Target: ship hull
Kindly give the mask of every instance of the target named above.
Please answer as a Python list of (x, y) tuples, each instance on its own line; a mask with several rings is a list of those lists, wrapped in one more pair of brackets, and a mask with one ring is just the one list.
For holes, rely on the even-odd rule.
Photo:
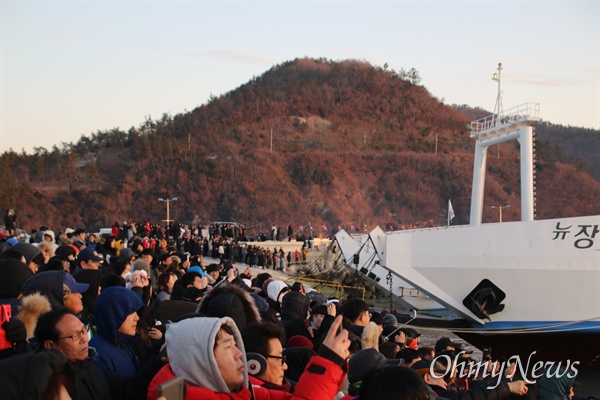
[[(380, 229), (371, 235), (373, 242), (379, 251), (382, 265), (462, 317), (484, 327), (490, 323), (523, 323), (528, 325), (537, 321), (557, 322), (572, 321), (591, 322), (600, 328), (600, 258), (598, 227), (600, 223), (600, 216), (590, 216), (537, 221), (500, 223), (471, 226), (416, 230), (382, 234)], [(503, 309), (483, 317), (475, 313), (463, 302), (484, 279), (490, 282), (505, 296), (502, 300)]]
[(498, 334), (494, 333), (469, 333), (458, 330), (455, 334), (474, 346), (480, 349), (487, 347), (491, 348), (493, 357), (502, 360), (506, 360), (517, 355), (524, 365), (531, 357), (530, 366), (539, 361), (573, 362), (578, 361), (581, 367), (589, 367), (600, 368), (600, 333), (594, 332), (575, 332), (517, 333)]

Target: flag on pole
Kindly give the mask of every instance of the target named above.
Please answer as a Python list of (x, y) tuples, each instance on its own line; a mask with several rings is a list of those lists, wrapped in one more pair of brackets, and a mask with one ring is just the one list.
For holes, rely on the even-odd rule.
[(455, 214), (450, 200), (448, 200), (448, 225), (449, 225), (451, 220), (455, 218)]

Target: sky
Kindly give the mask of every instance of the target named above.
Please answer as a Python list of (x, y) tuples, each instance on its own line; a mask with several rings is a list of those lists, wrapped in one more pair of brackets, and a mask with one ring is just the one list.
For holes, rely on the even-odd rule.
[(504, 110), (529, 102), (540, 103), (540, 118), (555, 124), (600, 129), (600, 1), (192, 1), (0, 1), (0, 154), (10, 149), (31, 154), (36, 147), (48, 148), (79, 140), (81, 136), (117, 128), (125, 131), (143, 124), (146, 119), (159, 120), (165, 113), (175, 116), (205, 104), (211, 95), (218, 96), (233, 90), (276, 65), (298, 58), (323, 58), (335, 61), (354, 59), (395, 70), (416, 68), (429, 93), (448, 104), (464, 104), (493, 111), (499, 85), (491, 79), (500, 61), (503, 65), (501, 84)]

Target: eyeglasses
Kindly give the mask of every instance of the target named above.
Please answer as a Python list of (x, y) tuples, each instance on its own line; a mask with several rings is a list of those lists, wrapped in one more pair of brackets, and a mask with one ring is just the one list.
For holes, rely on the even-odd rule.
[(281, 361), (281, 365), (285, 364), (286, 360), (286, 356), (285, 355), (281, 356), (269, 355), (265, 356), (268, 358), (273, 358), (280, 359)]
[(60, 337), (57, 339), (69, 339), (69, 338), (74, 342), (75, 342), (79, 341), (82, 335), (86, 335), (88, 334), (88, 330), (87, 326), (84, 325), (81, 331), (78, 331), (74, 333), (70, 336)]

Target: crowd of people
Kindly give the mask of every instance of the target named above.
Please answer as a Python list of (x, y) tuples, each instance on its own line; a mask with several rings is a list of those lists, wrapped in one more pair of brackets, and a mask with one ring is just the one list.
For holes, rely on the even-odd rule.
[[(58, 234), (43, 226), (27, 238), (15, 236), (15, 231), (3, 232), (0, 241), (0, 380), (4, 399), (158, 399), (165, 384), (182, 378), (186, 389), (185, 399), (298, 399), (503, 400), (509, 398), (571, 400), (574, 378), (565, 377), (533, 388), (514, 378), (514, 370), (492, 389), (485, 373), (457, 378), (457, 367), (474, 362), (461, 345), (444, 336), (432, 347), (420, 346), (420, 332), (399, 324), (394, 313), (376, 313), (362, 298), (331, 298), (307, 289), (299, 282), (289, 285), (268, 271), (282, 268), (281, 260), (300, 261), (305, 254), (285, 254), (280, 250), (246, 245), (243, 226), (227, 224), (205, 227), (160, 229), (147, 223), (132, 229), (117, 224), (106, 238), (82, 229), (66, 229)], [(287, 238), (295, 233), (289, 225)], [(277, 239), (277, 230), (271, 230), (271, 236)]]

